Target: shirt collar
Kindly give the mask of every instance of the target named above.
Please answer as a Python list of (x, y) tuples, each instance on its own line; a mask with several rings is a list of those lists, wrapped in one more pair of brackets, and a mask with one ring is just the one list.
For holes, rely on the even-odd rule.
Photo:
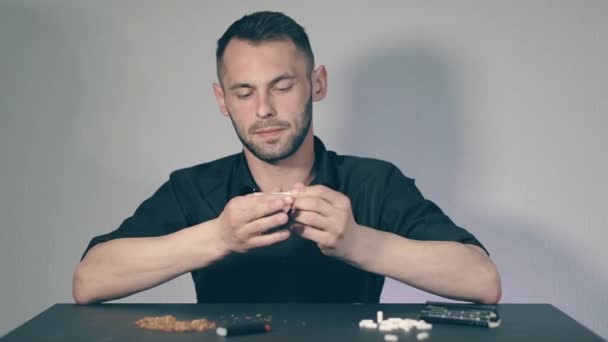
[(339, 184), (338, 186), (337, 168), (335, 164), (335, 153), (331, 151), (327, 151), (324, 144), (317, 136), (314, 137), (315, 151), (315, 158), (314, 171), (315, 176), (310, 185), (324, 185), (334, 190), (338, 190)]
[[(327, 151), (322, 141), (316, 136), (314, 136), (314, 148), (315, 160), (313, 168), (314, 170), (314, 178), (310, 185), (323, 185), (336, 190), (338, 189), (336, 168), (334, 164), (334, 159), (335, 153), (331, 151)], [(243, 151), (239, 155), (235, 164), (234, 174), (236, 178), (229, 187), (229, 198), (245, 195), (251, 193), (260, 191), (259, 187), (256, 183), (250, 171)]]

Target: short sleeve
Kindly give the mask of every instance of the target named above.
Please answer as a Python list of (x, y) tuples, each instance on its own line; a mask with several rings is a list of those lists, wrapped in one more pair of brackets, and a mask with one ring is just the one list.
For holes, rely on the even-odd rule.
[(480, 247), (489, 254), (485, 247), (468, 231), (458, 226), (433, 202), (424, 198), (417, 188), (413, 179), (408, 178), (396, 167), (392, 165), (393, 169), (385, 183), (385, 196), (382, 202), (381, 217), (381, 224), (386, 230), (410, 239), (428, 241), (451, 241), (476, 245)]
[(175, 194), (171, 178), (159, 188), (152, 196), (141, 203), (132, 216), (123, 221), (119, 228), (107, 234), (94, 237), (90, 242), (81, 259), (83, 259), (87, 252), (96, 245), (105, 242), (121, 238), (144, 237), (150, 237), (166, 235), (186, 227), (187, 224), (182, 211)]

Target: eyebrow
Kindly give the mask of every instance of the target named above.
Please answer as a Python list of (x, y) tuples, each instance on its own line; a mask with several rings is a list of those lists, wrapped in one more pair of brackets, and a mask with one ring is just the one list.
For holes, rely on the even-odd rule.
[(253, 85), (252, 85), (248, 83), (235, 83), (229, 87), (229, 90), (233, 90), (239, 88), (253, 88)]
[(293, 75), (291, 75), (286, 73), (276, 77), (271, 80), (270, 84), (273, 85), (279, 82), (285, 80), (289, 80), (297, 78)]
[[(293, 75), (289, 75), (291, 74), (284, 73), (272, 79), (268, 84), (273, 85), (281, 81), (294, 79), (297, 78)], [(239, 82), (232, 85), (227, 89), (232, 90), (239, 88), (255, 88), (252, 84), (244, 82)]]

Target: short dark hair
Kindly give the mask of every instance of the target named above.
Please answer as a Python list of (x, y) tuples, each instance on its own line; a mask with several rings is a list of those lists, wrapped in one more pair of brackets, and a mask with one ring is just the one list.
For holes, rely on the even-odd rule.
[(226, 31), (217, 42), (216, 58), (218, 79), (221, 81), (221, 72), (222, 59), (227, 45), (232, 38), (242, 39), (254, 43), (259, 43), (280, 40), (291, 40), (297, 48), (304, 52), (309, 61), (309, 71), (312, 71), (314, 64), (314, 56), (310, 44), (309, 39), (303, 27), (288, 16), (280, 12), (262, 11), (244, 16), (230, 25)]

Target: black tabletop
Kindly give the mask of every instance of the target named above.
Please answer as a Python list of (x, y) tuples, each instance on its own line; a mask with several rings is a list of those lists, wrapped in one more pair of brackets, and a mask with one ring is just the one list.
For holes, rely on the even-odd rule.
[[(382, 310), (385, 318), (393, 317), (417, 319), (423, 304), (290, 304), (261, 303), (257, 304), (106, 304), (94, 305), (56, 304), (3, 337), (1, 342), (20, 341), (223, 341), (305, 341), (310, 342), (333, 341), (384, 341), (384, 333), (377, 330), (360, 329), (358, 324), (361, 319), (376, 319), (376, 312)], [(501, 326), (493, 329), (478, 327), (443, 324), (434, 324), (427, 341), (603, 341), (600, 337), (550, 304), (499, 304), (498, 308), (502, 321)], [(215, 331), (180, 333), (142, 330), (133, 323), (144, 316), (156, 316), (173, 315), (179, 320), (205, 318), (223, 325), (237, 322), (266, 321), (273, 327), (271, 332), (254, 335), (222, 337), (216, 335)], [(395, 333), (401, 341), (417, 341), (415, 330), (408, 333), (402, 331)]]

